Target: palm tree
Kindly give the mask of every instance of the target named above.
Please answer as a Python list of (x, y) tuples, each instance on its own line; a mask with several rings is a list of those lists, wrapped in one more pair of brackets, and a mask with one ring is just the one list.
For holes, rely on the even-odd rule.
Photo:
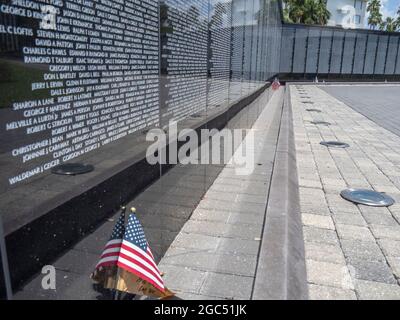
[(318, 25), (326, 25), (331, 16), (331, 14), (329, 10), (327, 8), (327, 0), (316, 0), (316, 7), (317, 17), (316, 17)]
[(396, 22), (397, 28), (400, 28), (400, 6), (397, 12), (397, 17)]
[(304, 3), (305, 5), (305, 0), (285, 0), (285, 9), (287, 10), (289, 19), (293, 22), (296, 23), (302, 23), (305, 14)]
[(284, 0), (285, 5), (284, 12), (285, 21), (295, 23), (315, 24), (326, 25), (331, 15), (331, 14), (327, 8), (327, 0)]
[(369, 13), (368, 24), (369, 24), (371, 29), (376, 29), (376, 27), (381, 25), (383, 21), (382, 22), (381, 4), (380, 0), (370, 0), (367, 7), (367, 12)]
[(304, 12), (303, 23), (308, 24), (316, 24), (317, 22), (317, 8), (315, 0), (305, 0), (304, 7)]
[(290, 10), (289, 8), (285, 6), (285, 8), (283, 10), (284, 21), (288, 23), (293, 23), (295, 22), (291, 19), (290, 14)]
[(393, 32), (397, 31), (398, 27), (398, 23), (397, 23), (396, 19), (395, 19), (391, 17), (387, 17), (385, 21), (380, 24), (380, 30), (384, 31)]

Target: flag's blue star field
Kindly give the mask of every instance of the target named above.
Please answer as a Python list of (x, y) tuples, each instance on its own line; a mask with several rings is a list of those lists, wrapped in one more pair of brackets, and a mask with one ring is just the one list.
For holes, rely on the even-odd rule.
[(129, 242), (139, 247), (144, 251), (146, 252), (147, 250), (147, 242), (143, 228), (140, 223), (136, 216), (133, 213), (129, 218), (127, 229), (125, 235), (124, 240)]
[(110, 240), (114, 240), (123, 239), (125, 232), (125, 213), (122, 213), (116, 225), (115, 226)]

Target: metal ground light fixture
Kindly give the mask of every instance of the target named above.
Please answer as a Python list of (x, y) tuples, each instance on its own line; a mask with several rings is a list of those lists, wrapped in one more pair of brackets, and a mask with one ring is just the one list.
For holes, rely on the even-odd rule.
[(345, 149), (343, 148), (348, 148), (351, 146), (348, 144), (343, 142), (337, 141), (324, 141), (320, 143), (322, 145), (329, 148), (340, 148)]
[(369, 206), (374, 207), (387, 207), (391, 206), (395, 204), (395, 200), (387, 194), (374, 191), (375, 190), (361, 189), (348, 189), (341, 192), (341, 196), (345, 199), (356, 204)]
[(81, 175), (89, 173), (93, 171), (94, 171), (94, 166), (86, 164), (76, 163), (66, 163), (68, 164), (64, 164), (54, 167), (51, 171), (52, 173), (58, 175), (63, 175), (70, 176)]

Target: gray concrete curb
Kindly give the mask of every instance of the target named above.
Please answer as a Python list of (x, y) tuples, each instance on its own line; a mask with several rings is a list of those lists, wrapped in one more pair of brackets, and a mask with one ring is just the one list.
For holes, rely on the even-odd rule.
[(308, 295), (304, 246), (299, 200), (299, 194), (295, 147), (292, 116), (292, 111), (290, 103), (290, 92), (286, 90), (279, 136), (274, 168), (266, 214), (266, 218), (253, 295), (253, 300), (308, 300)]

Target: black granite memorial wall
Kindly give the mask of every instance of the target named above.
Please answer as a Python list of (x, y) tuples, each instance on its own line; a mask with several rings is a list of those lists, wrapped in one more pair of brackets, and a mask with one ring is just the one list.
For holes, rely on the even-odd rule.
[[(273, 0), (6, 0), (0, 0), (0, 206), (9, 247), (28, 254), (27, 259), (35, 262), (35, 268), (40, 267), (48, 257), (53, 256), (68, 246), (70, 238), (78, 240), (120, 204), (129, 200), (142, 189), (167, 171), (147, 164), (144, 157), (147, 148), (146, 133), (153, 128), (165, 128), (173, 122), (190, 127), (214, 125), (220, 127), (250, 101), (278, 71), (279, 66), (280, 20), (276, 18), (278, 3)], [(87, 164), (94, 167), (94, 171), (78, 176), (62, 176), (54, 174), (52, 170), (60, 165), (73, 163)], [(13, 276), (14, 280), (25, 276), (26, 270), (22, 267)], [(15, 266), (21, 259), (10, 256), (10, 265)], [(58, 219), (45, 220), (50, 214)], [(38, 243), (55, 243), (46, 247)], [(29, 249), (18, 248), (29, 244)], [(38, 234), (41, 238), (36, 245)]]
[(282, 28), (282, 50), (280, 66), (280, 73), (285, 74), (287, 79), (304, 78), (312, 78), (318, 75), (321, 80), (330, 78), (347, 79), (355, 81), (376, 79), (385, 80), (399, 79), (400, 73), (400, 36), (398, 32), (386, 32), (370, 30), (357, 30), (332, 27), (325, 27), (290, 24), (285, 24)]

